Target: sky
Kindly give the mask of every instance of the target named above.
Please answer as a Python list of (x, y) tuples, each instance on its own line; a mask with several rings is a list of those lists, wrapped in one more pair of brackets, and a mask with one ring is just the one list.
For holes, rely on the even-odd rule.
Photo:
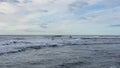
[(120, 35), (120, 0), (0, 0), (0, 35)]

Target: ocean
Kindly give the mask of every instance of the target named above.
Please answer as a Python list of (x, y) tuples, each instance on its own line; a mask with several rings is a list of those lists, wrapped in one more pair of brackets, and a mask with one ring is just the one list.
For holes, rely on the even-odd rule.
[(118, 35), (1, 35), (0, 38), (0, 68), (120, 68), (120, 36)]

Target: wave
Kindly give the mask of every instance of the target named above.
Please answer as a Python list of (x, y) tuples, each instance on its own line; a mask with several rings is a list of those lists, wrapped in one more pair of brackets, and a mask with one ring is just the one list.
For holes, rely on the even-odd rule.
[(9, 45), (22, 44), (31, 44), (31, 42), (23, 41), (11, 40), (13, 41), (8, 41), (3, 43), (2, 45)]
[[(0, 55), (11, 54), (17, 53), (20, 52), (24, 52), (28, 50), (36, 50), (49, 47), (53, 48), (54, 47), (66, 46), (81, 45), (101, 45), (108, 44), (106, 45), (115, 44), (120, 44), (120, 37), (105, 37), (95, 36), (91, 37), (93, 36), (88, 37), (84, 36), (86, 37), (72, 36), (74, 37), (70, 36), (63, 36), (59, 35), (61, 36), (54, 36), (44, 37), (40, 37), (40, 38), (36, 36), (37, 37), (7, 37), (3, 40), (0, 41)], [(3, 36), (2, 39), (4, 38)]]
[(56, 68), (74, 68), (75, 66), (79, 66), (80, 67), (85, 65), (89, 65), (91, 63), (89, 62), (82, 61), (78, 61), (76, 62), (64, 63), (60, 65), (56, 66)]

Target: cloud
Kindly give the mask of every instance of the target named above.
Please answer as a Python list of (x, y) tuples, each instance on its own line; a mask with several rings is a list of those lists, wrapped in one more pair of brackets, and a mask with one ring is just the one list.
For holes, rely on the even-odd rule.
[(120, 27), (120, 24), (115, 24), (117, 25), (110, 25), (110, 27)]
[(48, 24), (44, 23), (46, 24), (42, 23), (44, 24), (40, 24), (40, 27), (44, 29), (47, 28), (48, 28)]
[[(2, 33), (20, 33), (27, 34), (25, 33), (38, 34), (53, 34), (64, 33), (68, 34), (72, 32), (72, 34), (75, 34), (81, 32), (86, 33), (91, 32), (87, 29), (89, 29), (92, 31), (102, 31), (101, 28), (105, 28), (106, 30), (106, 31), (110, 29), (106, 28), (106, 25), (110, 25), (114, 23), (114, 24), (118, 24), (120, 20), (119, 21), (120, 15), (120, 4), (119, 6), (120, 1), (118, 0), (79, 0), (0, 0), (0, 31), (5, 31)], [(96, 29), (96, 30), (93, 28), (94, 26)], [(78, 30), (79, 28), (80, 30), (80, 31)], [(85, 32), (83, 31), (86, 30)], [(98, 27), (95, 27), (96, 26)], [(85, 30), (82, 30), (83, 29)], [(86, 32), (87, 31), (89, 32)]]
[(4, 27), (8, 25), (5, 23), (0, 22), (0, 27)]
[(102, 3), (104, 5), (110, 5), (108, 6), (115, 5), (119, 5), (120, 4), (120, 0), (101, 0), (100, 3)]
[(0, 6), (0, 12), (4, 14), (15, 13), (16, 12), (16, 8), (12, 5), (8, 3), (1, 3)]
[(19, 0), (0, 0), (0, 2), (10, 2), (13, 3), (11, 2), (15, 3), (19, 3)]
[(77, 10), (82, 8), (88, 6), (88, 3), (83, 1), (76, 1), (74, 2), (70, 4), (69, 3), (70, 10), (74, 10), (77, 9)]
[(31, 0), (0, 0), (1, 3), (4, 2), (15, 4), (16, 3), (28, 3), (33, 1)]

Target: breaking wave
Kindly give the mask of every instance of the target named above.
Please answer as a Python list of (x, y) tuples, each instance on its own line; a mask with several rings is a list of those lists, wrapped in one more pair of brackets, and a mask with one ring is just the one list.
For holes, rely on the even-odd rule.
[(79, 45), (96, 45), (111, 44), (120, 44), (120, 37), (118, 36), (109, 36), (111, 37), (107, 36), (109, 37), (103, 36), (63, 36), (59, 35), (61, 36), (57, 35), (59, 36), (14, 36), (16, 37), (12, 36), (0, 36), (1, 40), (0, 38), (0, 55), (8, 54), (12, 54), (20, 52), (23, 52), (27, 50), (40, 49), (48, 47), (55, 47), (64, 46)]

